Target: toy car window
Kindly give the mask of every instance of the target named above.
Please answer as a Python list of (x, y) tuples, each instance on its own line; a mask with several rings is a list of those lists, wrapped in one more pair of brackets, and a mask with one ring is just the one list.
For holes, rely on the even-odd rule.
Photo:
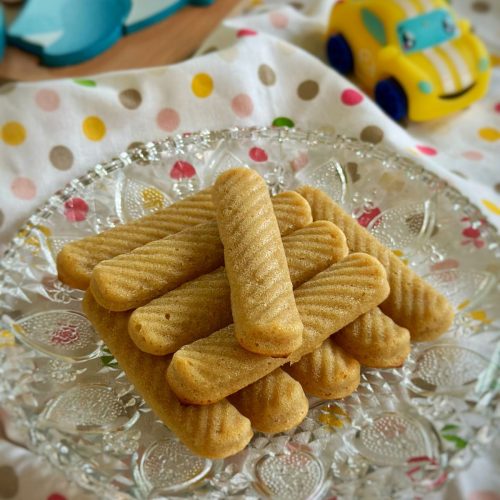
[(380, 18), (371, 11), (365, 8), (361, 9), (361, 16), (363, 24), (366, 29), (377, 41), (381, 45), (386, 45), (386, 35), (384, 26)]
[(447, 11), (443, 9), (438, 9), (406, 20), (398, 24), (397, 28), (397, 32), (401, 47), (404, 52), (408, 53), (421, 51), (445, 42), (457, 36), (458, 29), (453, 19)]

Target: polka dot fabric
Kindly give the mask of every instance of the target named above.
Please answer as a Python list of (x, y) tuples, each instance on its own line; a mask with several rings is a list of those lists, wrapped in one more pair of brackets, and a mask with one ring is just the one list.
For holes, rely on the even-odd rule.
[[(0, 250), (15, 233), (20, 223), (54, 192), (98, 162), (140, 143), (178, 133), (238, 126), (263, 125), (281, 127), (321, 128), (356, 137), (367, 143), (390, 145), (404, 155), (414, 155), (425, 166), (449, 181), (480, 206), (492, 223), (500, 226), (500, 66), (494, 68), (490, 93), (479, 103), (460, 113), (431, 123), (406, 125), (406, 130), (388, 119), (369, 97), (349, 81), (325, 65), (324, 32), (332, 0), (312, 0), (281, 6), (277, 0), (269, 0), (269, 4), (253, 1), (257, 8), (243, 16), (227, 20), (201, 47), (196, 58), (172, 66), (74, 79), (35, 83), (0, 82)], [(40, 464), (27, 451), (8, 445), (0, 439), (0, 498), (55, 500), (85, 498), (76, 493), (55, 473), (41, 475), (16, 459), (20, 453), (27, 462)], [(496, 60), (500, 61), (497, 33), (500, 29), (500, 0), (454, 0), (454, 4), (478, 25)], [(484, 473), (471, 482), (458, 483), (464, 499), (473, 493), (500, 491), (499, 484), (489, 480), (496, 475)], [(76, 225), (87, 218), (89, 208), (85, 199), (75, 198), (64, 203), (64, 216)], [(174, 179), (191, 178), (196, 172), (196, 166), (186, 161), (178, 161), (170, 166), (169, 175)], [(255, 162), (267, 162), (269, 153), (253, 146), (247, 156)], [(309, 162), (307, 155), (301, 153), (291, 164), (297, 172)], [(353, 182), (361, 176), (356, 163), (346, 165)], [(3, 477), (9, 478), (10, 487), (4, 486)]]

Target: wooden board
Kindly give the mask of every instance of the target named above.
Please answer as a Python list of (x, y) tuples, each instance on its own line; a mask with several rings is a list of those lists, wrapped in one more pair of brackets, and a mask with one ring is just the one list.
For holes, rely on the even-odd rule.
[(0, 80), (7, 81), (11, 80), (32, 81), (57, 78), (89, 76), (104, 72), (165, 65), (181, 61), (191, 56), (199, 47), (203, 41), (225, 17), (238, 13), (247, 4), (238, 0), (216, 0), (213, 5), (206, 7), (186, 7), (167, 19), (143, 30), (124, 37), (110, 49), (95, 58), (77, 65), (57, 68), (49, 68), (40, 65), (37, 57), (13, 47), (7, 47), (4, 58), (0, 65)]

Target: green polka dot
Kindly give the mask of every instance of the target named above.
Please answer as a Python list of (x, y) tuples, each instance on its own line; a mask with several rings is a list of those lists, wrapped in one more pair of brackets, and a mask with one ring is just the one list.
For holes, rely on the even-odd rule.
[(295, 124), (290, 118), (284, 117), (278, 117), (273, 120), (272, 125), (272, 126), (277, 127), (287, 127), (292, 128), (296, 125)]
[(96, 87), (97, 83), (93, 80), (87, 79), (74, 79), (74, 82), (82, 86), (91, 87)]

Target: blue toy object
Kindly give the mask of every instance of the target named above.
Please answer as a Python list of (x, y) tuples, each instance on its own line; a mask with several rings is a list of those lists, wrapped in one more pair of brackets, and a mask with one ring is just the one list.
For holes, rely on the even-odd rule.
[(123, 34), (133, 33), (165, 18), (189, 3), (196, 5), (208, 5), (214, 0), (35, 0), (27, 0), (25, 6), (7, 31), (7, 39), (9, 43), (39, 56), (43, 65), (60, 66), (75, 64), (85, 61), (105, 51), (118, 41)]

